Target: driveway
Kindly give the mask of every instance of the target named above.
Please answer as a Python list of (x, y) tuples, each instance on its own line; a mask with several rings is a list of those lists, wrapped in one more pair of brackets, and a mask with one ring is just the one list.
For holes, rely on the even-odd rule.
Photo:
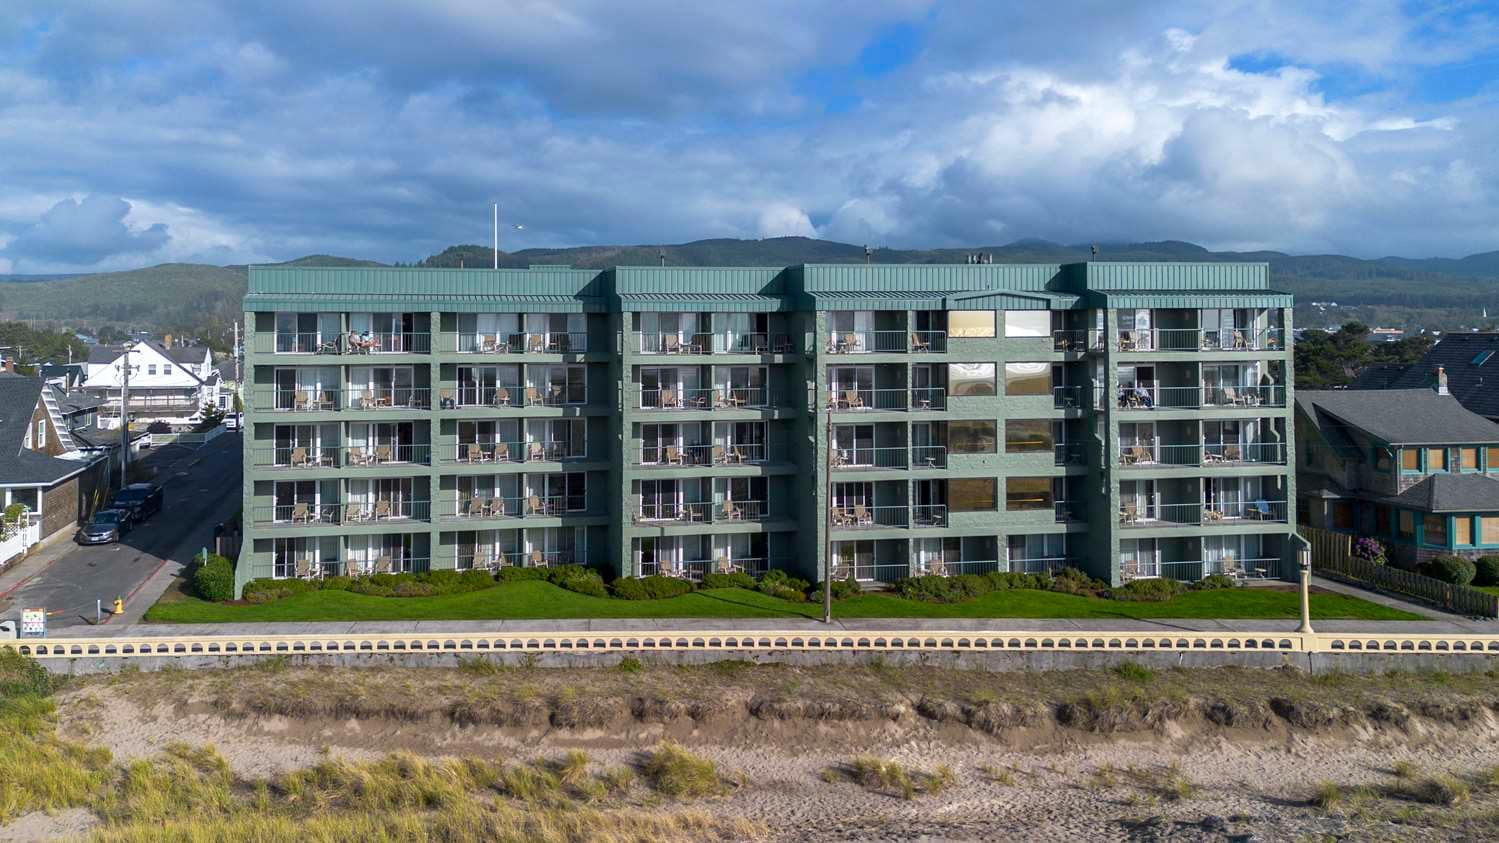
[[(21, 608), (43, 607), (49, 611), (49, 627), (57, 628), (94, 623), (96, 600), (103, 600), (106, 619), (115, 596), (125, 597), (130, 609), (136, 608), (130, 597), (160, 569), (185, 566), (202, 547), (211, 545), (214, 526), (231, 516), (239, 507), (242, 488), (240, 433), (225, 433), (197, 450), (173, 445), (147, 457), (157, 468), (157, 482), (163, 485), (165, 496), (164, 508), (115, 544), (81, 547), (68, 538), (22, 562), (0, 585), (0, 617), (17, 617)], [(142, 593), (141, 598), (154, 600), (157, 595)]]

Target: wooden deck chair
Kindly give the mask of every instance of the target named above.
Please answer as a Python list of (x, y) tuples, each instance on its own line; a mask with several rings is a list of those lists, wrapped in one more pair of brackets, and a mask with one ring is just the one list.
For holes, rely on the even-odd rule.
[(299, 501), (293, 505), (290, 517), (291, 523), (308, 523), (312, 520), (308, 503)]
[(728, 556), (717, 556), (714, 563), (715, 571), (720, 574), (729, 574), (741, 572), (742, 567), (732, 562)]
[(679, 338), (674, 334), (662, 335), (661, 342), (661, 346), (662, 352), (672, 354), (681, 353), (682, 347)]
[(681, 452), (676, 446), (667, 446), (664, 450), (664, 463), (670, 465), (683, 465), (683, 457)]
[(739, 446), (735, 446), (730, 450), (728, 462), (742, 464), (748, 461), (745, 455)]
[(393, 448), (389, 445), (381, 445), (376, 447), (374, 455), (374, 462), (377, 464), (393, 462)]
[(483, 517), (487, 515), (487, 499), (478, 494), (474, 494), (467, 503), (467, 510), (466, 515), (472, 518)]
[(721, 516), (723, 520), (742, 520), (742, 512), (737, 508), (732, 500), (724, 500)]
[(675, 389), (663, 389), (659, 391), (659, 399), (660, 407), (665, 408), (673, 408), (678, 406), (678, 400)]
[(1246, 397), (1238, 393), (1237, 388), (1225, 386), (1222, 390), (1225, 402), (1230, 405), (1239, 406), (1247, 405)]
[(544, 336), (540, 334), (527, 334), (527, 353), (543, 353), (545, 350), (545, 343)]
[(487, 517), (504, 517), (506, 513), (503, 498), (496, 496), (490, 498), (486, 510)]
[(373, 515), (374, 520), (388, 519), (392, 517), (392, 502), (388, 499), (378, 499), (375, 504)]
[(532, 550), (528, 556), (528, 567), (547, 567), (547, 563), (543, 553), (538, 550)]
[(344, 514), (343, 519), (344, 523), (355, 523), (364, 520), (364, 511), (362, 505), (357, 503), (347, 503), (344, 508)]
[(914, 352), (930, 351), (930, 343), (922, 339), (918, 332), (910, 332), (913, 353)]
[(306, 448), (298, 447), (292, 450), (290, 456), (289, 464), (294, 467), (306, 465), (308, 462)]
[(860, 526), (873, 525), (873, 518), (868, 508), (863, 504), (855, 504), (853, 508), (853, 512), (855, 524)]
[(1137, 505), (1133, 502), (1125, 502), (1122, 508), (1121, 523), (1126, 524), (1131, 524), (1136, 523), (1139, 519)]
[(349, 447), (348, 460), (350, 465), (363, 465), (367, 464), (367, 459), (362, 447)]
[(295, 560), (294, 565), (294, 570), (296, 578), (306, 579), (311, 577), (311, 561), (305, 558), (300, 558)]
[(1239, 462), (1243, 460), (1243, 455), (1239, 446), (1225, 446), (1224, 451), (1223, 460), (1229, 462)]
[(1131, 448), (1131, 458), (1134, 463), (1143, 464), (1155, 462), (1152, 452), (1142, 445), (1137, 444)]
[(850, 409), (861, 409), (865, 407), (864, 401), (855, 389), (843, 390), (843, 396), (842, 401), (843, 405)]
[(305, 411), (309, 409), (310, 400), (308, 394), (304, 392), (298, 391), (294, 393), (293, 402), (293, 409), (297, 411)]
[(528, 514), (535, 515), (544, 515), (548, 514), (548, 507), (538, 495), (532, 495), (527, 498)]
[(481, 445), (477, 443), (468, 443), (466, 447), (467, 458), (467, 462), (474, 463), (481, 463), (491, 461), (485, 453)]
[(852, 352), (859, 346), (859, 340), (857, 334), (850, 332), (843, 334), (841, 347), (844, 352)]
[(499, 407), (506, 407), (511, 405), (511, 398), (508, 388), (500, 387), (496, 391), (494, 401), (494, 406)]
[(495, 463), (507, 463), (511, 462), (510, 451), (510, 443), (496, 441), (493, 445), (493, 451), (492, 458)]
[(712, 464), (717, 465), (725, 464), (729, 461), (727, 453), (724, 447), (720, 445), (713, 445), (711, 451), (711, 456)]
[(361, 562), (354, 559), (345, 560), (344, 567), (344, 575), (350, 577), (355, 577), (363, 574), (363, 566)]
[(525, 400), (527, 406), (537, 406), (543, 403), (539, 390), (534, 387), (525, 387)]
[(327, 410), (335, 409), (337, 405), (333, 392), (325, 390), (320, 393), (320, 397), (316, 403), (316, 409)]
[(393, 560), (391, 556), (381, 556), (375, 561), (374, 572), (380, 574), (388, 574), (393, 572)]
[(544, 461), (546, 456), (543, 444), (539, 442), (529, 442), (527, 449), (527, 461)]

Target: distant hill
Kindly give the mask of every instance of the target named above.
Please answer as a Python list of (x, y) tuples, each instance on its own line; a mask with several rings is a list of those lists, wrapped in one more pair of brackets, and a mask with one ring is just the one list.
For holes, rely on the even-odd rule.
[[(1338, 324), (1347, 319), (1449, 329), (1478, 325), (1483, 307), (1499, 317), (1499, 251), (1457, 259), (1389, 257), (1367, 260), (1338, 255), (1291, 255), (1275, 251), (1216, 252), (1182, 241), (1099, 244), (1099, 261), (1261, 261), (1269, 263), (1272, 284), (1298, 296), (1298, 324)], [(0, 280), (0, 318), (50, 322), (81, 329), (142, 329), (196, 336), (227, 337), (232, 322), (238, 318), (248, 276), (244, 266), (166, 264), (145, 269), (43, 280)], [(709, 239), (680, 244), (607, 245), (500, 252), (502, 267), (525, 267), (532, 264), (566, 264), (585, 269), (622, 265), (717, 266), (779, 266), (807, 263), (864, 262), (864, 246), (800, 237), (759, 239)], [(879, 263), (960, 263), (976, 252), (990, 255), (995, 262), (1070, 262), (1090, 259), (1091, 246), (1030, 239), (1002, 245), (952, 249), (873, 249), (872, 260)], [(417, 267), (490, 267), (494, 255), (487, 245), (455, 245), (417, 262)], [(380, 266), (379, 262), (338, 256), (310, 255), (281, 264), (296, 266)], [(1338, 301), (1337, 310), (1312, 308), (1311, 301)]]

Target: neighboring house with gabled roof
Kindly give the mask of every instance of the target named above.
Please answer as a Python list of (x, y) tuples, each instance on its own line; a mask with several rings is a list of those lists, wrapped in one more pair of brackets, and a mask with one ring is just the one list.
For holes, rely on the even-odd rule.
[(68, 428), (54, 394), (42, 379), (0, 372), (0, 501), (6, 506), (20, 502), (27, 507), (42, 539), (61, 531), (71, 530), (108, 496), (112, 461), (108, 454), (84, 453)]
[[(211, 352), (207, 347), (185, 347), (174, 344), (169, 335), (160, 342), (150, 340), (132, 343), (128, 354), (132, 367), (129, 378), (129, 412), (132, 422), (162, 421), (171, 424), (190, 424), (195, 422), (204, 408), (217, 406), (219, 381), (212, 363)], [(117, 426), (123, 381), (122, 362), (127, 350), (123, 347), (96, 346), (90, 352), (83, 390), (101, 398), (100, 417), (104, 426)]]
[(1389, 546), (1392, 560), (1409, 566), (1439, 553), (1476, 556), (1499, 552), (1499, 425), (1463, 407), (1455, 396), (1430, 388), (1313, 391), (1296, 392), (1296, 441), (1301, 444), (1297, 462), (1298, 522), (1312, 526), (1379, 538)]
[(1376, 364), (1363, 369), (1350, 388), (1355, 390), (1384, 389), (1409, 389), (1438, 386), (1439, 377), (1444, 377), (1448, 393), (1469, 410), (1492, 421), (1499, 422), (1499, 332), (1449, 333), (1428, 350), (1419, 362), (1412, 364)]

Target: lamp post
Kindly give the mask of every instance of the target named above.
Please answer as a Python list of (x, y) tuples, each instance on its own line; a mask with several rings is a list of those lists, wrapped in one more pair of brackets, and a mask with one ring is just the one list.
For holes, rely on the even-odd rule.
[(130, 451), (131, 445), (128, 410), (129, 390), (129, 378), (131, 369), (130, 356), (133, 351), (133, 345), (127, 342), (120, 358), (121, 362), (117, 367), (121, 373), (121, 403), (120, 408), (121, 430), (121, 476), (120, 480), (122, 488), (129, 483), (128, 472), (130, 460)]
[(833, 446), (833, 423), (831, 401), (826, 410), (826, 441), (824, 455), (824, 471), (826, 478), (826, 499), (824, 511), (825, 550), (824, 569), (823, 608), (823, 623), (831, 624), (832, 594), (832, 579), (834, 575), (832, 529), (833, 483), (831, 469), (831, 453)]
[(1309, 547), (1303, 547), (1298, 550), (1298, 557), (1300, 572), (1300, 597), (1301, 623), (1296, 632), (1303, 634), (1309, 634), (1313, 633), (1310, 617), (1309, 590), (1311, 571), (1311, 552)]

